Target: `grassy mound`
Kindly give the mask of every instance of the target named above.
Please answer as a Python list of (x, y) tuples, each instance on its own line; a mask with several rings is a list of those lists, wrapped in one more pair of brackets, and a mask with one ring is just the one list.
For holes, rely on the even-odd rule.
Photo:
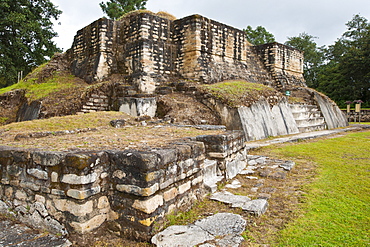
[(227, 81), (213, 84), (201, 85), (200, 89), (203, 93), (207, 93), (220, 100), (224, 103), (232, 107), (249, 106), (254, 103), (262, 99), (268, 99), (270, 104), (275, 104), (278, 98), (282, 97), (282, 95), (274, 89), (265, 85), (256, 83), (250, 83), (246, 81), (240, 80), (235, 81)]

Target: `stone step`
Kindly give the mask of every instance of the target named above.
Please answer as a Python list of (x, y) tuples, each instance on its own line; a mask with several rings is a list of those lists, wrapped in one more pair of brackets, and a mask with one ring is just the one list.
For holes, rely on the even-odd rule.
[(324, 123), (322, 124), (309, 126), (305, 126), (299, 127), (298, 128), (301, 134), (302, 133), (316, 131), (325, 130), (326, 128), (326, 124)]
[(307, 119), (313, 117), (321, 117), (321, 111), (313, 111), (309, 112), (293, 112), (293, 115), (294, 119)]
[(322, 117), (310, 117), (312, 118), (302, 119), (297, 119), (295, 120), (298, 127), (304, 127), (315, 126), (325, 124), (325, 119)]
[(294, 113), (307, 112), (312, 112), (319, 111), (318, 107), (315, 105), (306, 105), (294, 104), (290, 104), (291, 111)]

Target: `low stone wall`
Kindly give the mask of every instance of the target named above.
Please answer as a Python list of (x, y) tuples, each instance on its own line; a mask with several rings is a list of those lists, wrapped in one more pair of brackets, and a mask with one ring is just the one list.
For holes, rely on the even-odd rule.
[(343, 113), (347, 118), (349, 122), (366, 122), (370, 122), (370, 110), (361, 110), (360, 114), (354, 111), (353, 110), (348, 113), (347, 110), (342, 110)]
[(185, 210), (191, 207), (194, 201), (202, 198), (209, 190), (204, 184), (211, 179), (205, 169), (216, 171), (213, 175), (219, 180), (231, 178), (246, 166), (246, 153), (243, 133), (239, 131), (215, 136), (201, 136), (172, 144), (170, 148), (145, 151), (126, 150), (122, 151), (76, 152), (61, 152), (30, 150), (7, 147), (0, 147), (0, 213), (11, 214), (24, 223), (56, 233), (81, 235), (98, 229), (104, 226), (117, 233), (137, 239), (148, 240), (155, 232), (154, 225), (161, 222), (165, 215), (175, 210)]

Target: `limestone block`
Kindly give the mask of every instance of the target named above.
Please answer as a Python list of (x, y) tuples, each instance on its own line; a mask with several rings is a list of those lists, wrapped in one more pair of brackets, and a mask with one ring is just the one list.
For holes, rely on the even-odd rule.
[(211, 234), (199, 227), (194, 225), (181, 226), (177, 225), (174, 225), (167, 228), (163, 231), (157, 234), (152, 237), (151, 242), (157, 246), (162, 247), (170, 247), (174, 246), (174, 243), (181, 243), (182, 246), (187, 247), (192, 247), (210, 240), (215, 239)]
[(11, 176), (19, 176), (22, 172), (22, 168), (20, 166), (16, 165), (9, 165), (6, 167), (7, 173)]
[(164, 192), (163, 195), (164, 199), (166, 202), (171, 200), (175, 198), (179, 193), (178, 189), (175, 187), (173, 188), (172, 188)]
[(84, 190), (70, 189), (67, 192), (67, 196), (77, 199), (78, 199), (82, 200), (87, 198), (93, 195), (100, 193), (101, 189), (100, 186), (96, 186), (98, 187), (92, 187), (94, 188)]
[(8, 206), (6, 203), (1, 200), (0, 201), (0, 213), (3, 214), (7, 214), (8, 212), (9, 207)]
[(56, 209), (57, 209), (60, 211), (66, 211), (76, 216), (84, 216), (92, 212), (93, 210), (93, 201), (87, 201), (86, 203), (82, 204), (78, 204), (70, 200), (64, 199), (54, 199), (53, 201)]
[(90, 166), (91, 162), (90, 162), (91, 157), (85, 154), (78, 154), (70, 153), (66, 155), (65, 160), (67, 166), (73, 167), (77, 168), (81, 170), (85, 168)]
[(96, 173), (93, 173), (82, 176), (79, 176), (75, 174), (66, 174), (62, 176), (61, 182), (69, 184), (81, 184), (83, 185), (93, 183), (96, 181), (97, 177), (98, 177)]
[(145, 213), (150, 214), (154, 212), (158, 207), (163, 205), (163, 200), (164, 200), (163, 196), (159, 195), (158, 195), (146, 200), (135, 200), (133, 205), (132, 206), (132, 207), (141, 211)]
[(35, 201), (37, 202), (41, 202), (39, 203), (45, 204), (46, 200), (45, 197), (37, 194), (35, 196)]
[(35, 191), (40, 191), (41, 186), (32, 182), (28, 182), (22, 181), (19, 184), (19, 186), (23, 188), (28, 189)]
[(85, 222), (82, 223), (78, 222), (71, 222), (70, 225), (77, 233), (83, 234), (91, 231), (97, 228), (103, 224), (107, 218), (108, 217), (104, 214), (100, 215), (98, 215)]
[(16, 199), (25, 201), (26, 200), (28, 196), (27, 195), (24, 191), (18, 190), (15, 192), (15, 197)]
[(34, 202), (36, 203), (33, 203), (31, 207), (35, 210), (37, 210), (43, 218), (44, 217), (45, 217), (49, 215), (49, 214), (43, 203), (39, 202)]
[(65, 191), (57, 189), (52, 189), (51, 192), (51, 194), (55, 195), (64, 196), (65, 195)]
[(55, 166), (59, 164), (63, 161), (64, 157), (65, 154), (64, 154), (60, 152), (51, 152), (41, 151), (37, 151), (32, 153), (32, 159), (34, 163), (39, 165), (46, 166)]
[(219, 213), (212, 216), (197, 221), (193, 224), (201, 228), (214, 236), (220, 236), (237, 234), (241, 234), (245, 230), (246, 224), (246, 220), (244, 220), (242, 216), (236, 214), (228, 213)]
[(126, 177), (126, 173), (124, 173), (124, 172), (120, 170), (117, 170), (113, 172), (113, 177), (115, 177), (121, 179), (125, 177)]
[(116, 185), (116, 189), (121, 192), (124, 192), (130, 194), (141, 196), (150, 196), (152, 195), (159, 190), (159, 184), (157, 183), (147, 188), (142, 188), (135, 185), (118, 184)]
[(109, 208), (110, 206), (109, 201), (107, 196), (103, 196), (99, 198), (98, 201), (98, 209), (100, 209)]
[(244, 206), (243, 204), (242, 209), (248, 212), (257, 216), (259, 216), (265, 213), (267, 209), (268, 205), (268, 203), (266, 199), (257, 199), (244, 203)]
[(189, 181), (185, 183), (181, 185), (180, 184), (178, 191), (179, 189), (179, 194), (182, 194), (189, 190), (191, 187), (191, 181)]
[(51, 182), (58, 182), (58, 173), (54, 172), (52, 172), (51, 175)]
[(48, 173), (45, 171), (39, 169), (33, 168), (29, 169), (27, 169), (27, 173), (41, 180), (48, 180)]

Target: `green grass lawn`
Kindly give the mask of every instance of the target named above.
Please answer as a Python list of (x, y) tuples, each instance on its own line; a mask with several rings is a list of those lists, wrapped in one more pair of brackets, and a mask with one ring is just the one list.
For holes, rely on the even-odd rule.
[(347, 134), (347, 135), (340, 137), (295, 145), (289, 145), (278, 148), (272, 151), (288, 159), (296, 157), (314, 161), (318, 167), (318, 173), (313, 182), (303, 187), (307, 193), (300, 207), (300, 216), (280, 232), (277, 246), (370, 246), (370, 131)]

